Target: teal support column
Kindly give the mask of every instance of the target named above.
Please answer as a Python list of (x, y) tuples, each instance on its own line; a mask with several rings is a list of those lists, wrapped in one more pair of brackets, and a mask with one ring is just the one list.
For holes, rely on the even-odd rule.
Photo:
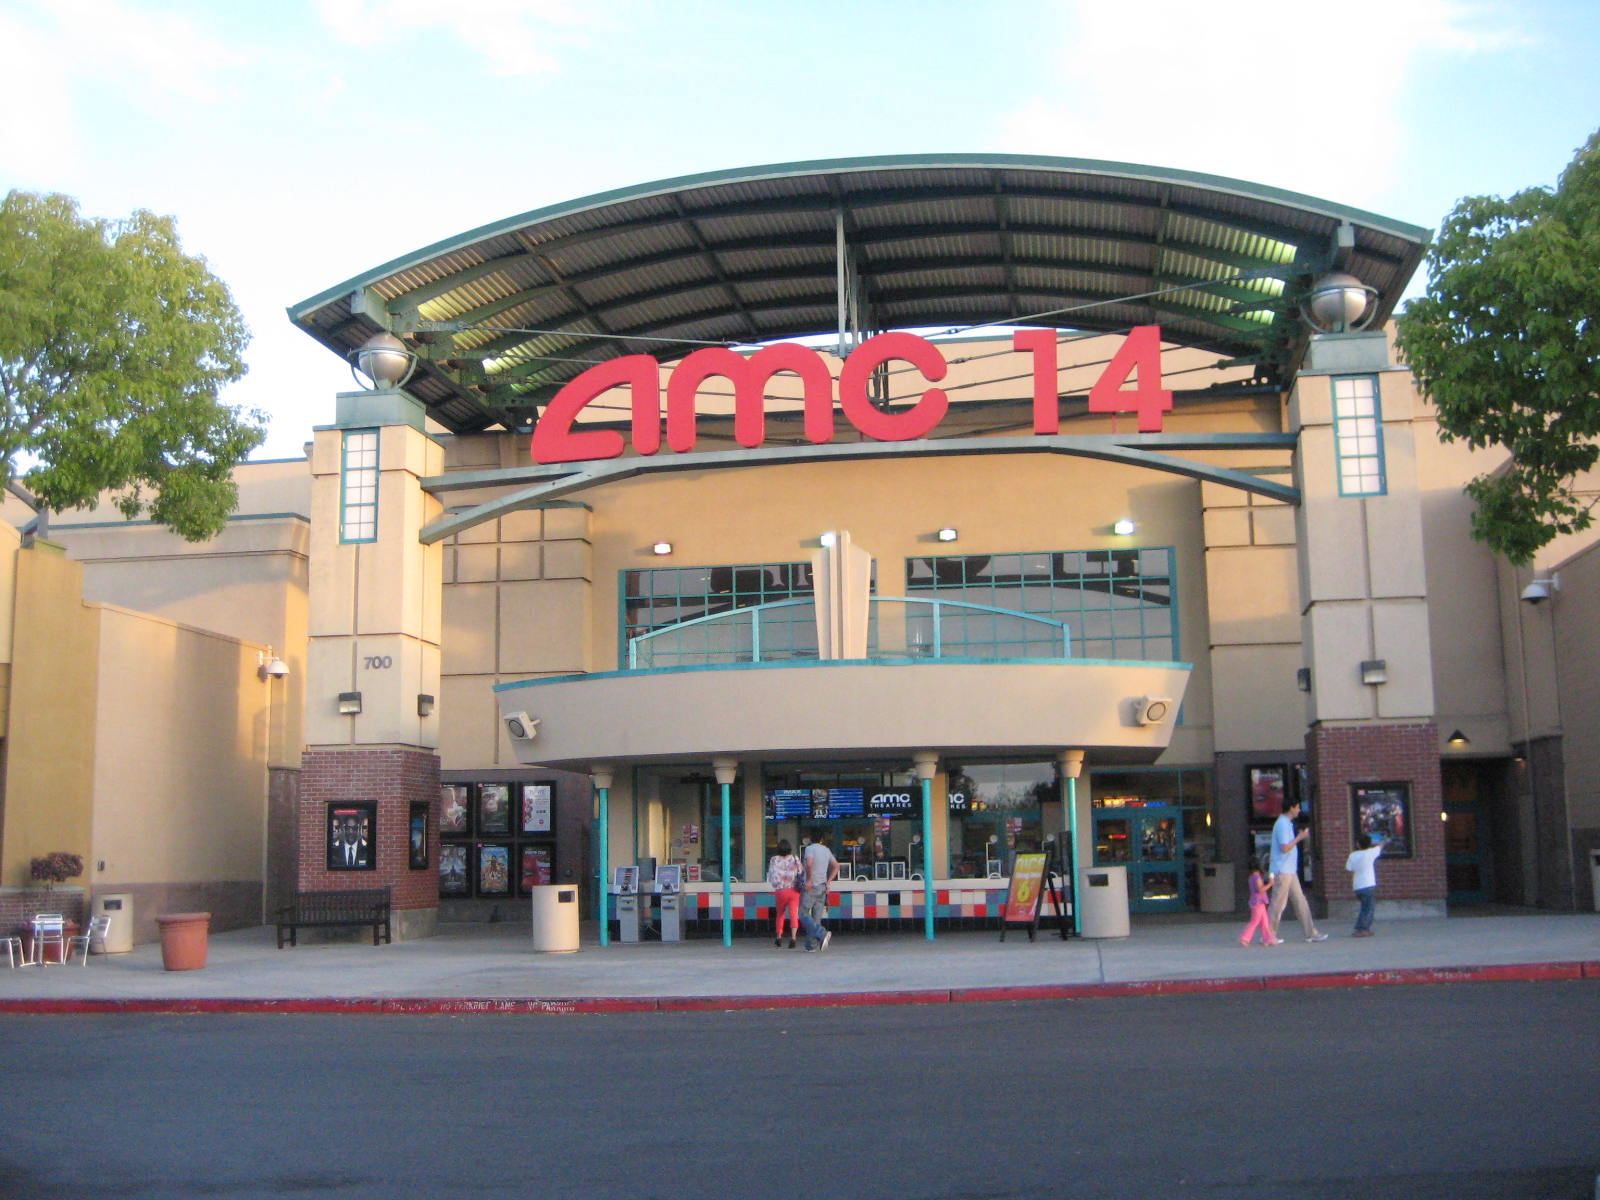
[(598, 829), (597, 910), (599, 917), (599, 943), (602, 948), (609, 946), (609, 894), (607, 884), (609, 865), (609, 837), (608, 818), (609, 790), (614, 778), (610, 769), (592, 768), (591, 776), (598, 795)]
[(721, 790), (721, 860), (722, 882), (722, 919), (723, 945), (731, 947), (732, 942), (731, 891), (731, 789), (737, 775), (738, 763), (736, 759), (718, 756), (712, 764)]
[(922, 839), (922, 850), (925, 902), (925, 939), (932, 942), (935, 938), (936, 889), (934, 885), (932, 839), (933, 834), (932, 795), (932, 781), (938, 765), (938, 756), (930, 751), (923, 751), (914, 756), (914, 766), (920, 781), (923, 832)]
[(1072, 909), (1072, 926), (1074, 935), (1081, 935), (1081, 915), (1078, 892), (1080, 886), (1077, 790), (1077, 782), (1083, 768), (1084, 750), (1069, 750), (1061, 753), (1058, 757), (1059, 768), (1066, 782), (1065, 808), (1067, 833), (1070, 846), (1069, 863), (1063, 864), (1070, 873), (1070, 889)]

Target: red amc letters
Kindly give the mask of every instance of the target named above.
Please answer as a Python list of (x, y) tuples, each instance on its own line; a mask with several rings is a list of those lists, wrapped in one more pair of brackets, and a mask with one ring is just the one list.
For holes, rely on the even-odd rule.
[[(758, 448), (765, 440), (765, 387), (775, 373), (790, 372), (801, 380), (805, 437), (815, 445), (830, 442), (835, 432), (834, 380), (822, 353), (794, 343), (778, 343), (746, 356), (718, 346), (693, 351), (675, 365), (667, 382), (665, 431), (668, 448), (679, 454), (693, 451), (696, 439), (696, 396), (705, 380), (722, 376), (734, 385), (734, 438), (742, 448)], [(627, 387), (631, 398), (630, 440), (636, 454), (655, 455), (662, 440), (660, 362), (651, 355), (628, 355), (595, 365), (568, 383), (550, 402), (531, 436), (532, 461), (545, 464), (619, 458), (627, 448), (620, 431), (574, 427), (576, 416), (587, 404), (613, 388)], [(948, 395), (938, 387), (927, 387), (910, 408), (886, 413), (870, 403), (868, 383), (873, 371), (892, 361), (908, 362), (930, 385), (943, 380), (949, 368), (939, 348), (925, 337), (891, 331), (868, 339), (846, 357), (838, 377), (838, 408), (857, 431), (879, 441), (909, 441), (927, 436), (948, 412)], [(1172, 409), (1171, 393), (1161, 388), (1159, 326), (1134, 327), (1089, 393), (1090, 412), (1137, 412), (1139, 432), (1159, 432), (1163, 413)], [(1034, 433), (1048, 436), (1060, 432), (1055, 329), (1027, 329), (1014, 332), (1013, 348), (1033, 355)], [(1137, 374), (1135, 388), (1122, 386)]]

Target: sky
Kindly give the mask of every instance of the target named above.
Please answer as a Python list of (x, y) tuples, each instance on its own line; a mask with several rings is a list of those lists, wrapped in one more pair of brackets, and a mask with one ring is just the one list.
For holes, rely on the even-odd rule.
[(1551, 185), (1600, 120), (1600, 4), (1589, 0), (1212, 0), (805, 0), (0, 0), (0, 188), (73, 195), (86, 215), (116, 219), (140, 208), (174, 216), (185, 247), (228, 283), (253, 332), (248, 376), (224, 392), (225, 402), (269, 414), (269, 437), (253, 458), (299, 457), (313, 425), (331, 423), (335, 393), (354, 387), (344, 362), (288, 323), (286, 308), (415, 249), (532, 209), (654, 180), (769, 163), (872, 155), (993, 152), (1103, 159), (1190, 170), (1296, 191), (1434, 230), (1459, 198)]

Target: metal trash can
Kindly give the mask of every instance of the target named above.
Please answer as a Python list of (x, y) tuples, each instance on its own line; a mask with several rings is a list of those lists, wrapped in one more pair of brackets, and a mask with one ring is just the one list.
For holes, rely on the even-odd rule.
[(577, 884), (534, 885), (531, 889), (531, 926), (532, 948), (535, 952), (562, 953), (579, 951), (579, 900)]
[(1231, 913), (1235, 911), (1235, 868), (1232, 862), (1198, 863), (1199, 889), (1199, 908), (1202, 913)]
[(1600, 850), (1592, 850), (1590, 854), (1592, 890), (1593, 911), (1600, 912)]
[(1080, 935), (1085, 938), (1118, 938), (1130, 936), (1130, 911), (1126, 866), (1111, 865), (1082, 868), (1079, 873)]
[(131, 894), (110, 893), (95, 895), (91, 915), (110, 918), (104, 941), (104, 953), (127, 953), (133, 949), (133, 898)]

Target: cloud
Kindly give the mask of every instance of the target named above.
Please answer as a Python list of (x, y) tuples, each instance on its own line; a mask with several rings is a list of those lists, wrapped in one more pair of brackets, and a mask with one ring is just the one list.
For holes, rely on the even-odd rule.
[(1154, 0), (1113, 5), (1087, 0), (1067, 8), (1060, 35), (1058, 87), (1031, 99), (1003, 119), (1002, 142), (1007, 150), (1161, 165), (1239, 178), (1353, 204), (1370, 205), (1390, 188), (1409, 149), (1399, 107), (1420, 64), (1433, 55), (1472, 55), (1499, 49), (1519, 39), (1484, 22), (1489, 12), (1447, 0), (1344, 0), (1333, 8), (1268, 0), (1238, 0), (1210, 5)]
[(0, 15), (0, 44), (6, 47), (6, 69), (0, 97), (0, 161), (19, 174), (39, 178), (63, 175), (81, 157), (83, 140), (77, 128), (79, 90), (91, 85), (119, 92), (119, 104), (137, 109), (153, 110), (173, 101), (212, 104), (228, 93), (227, 74), (245, 61), (243, 55), (190, 20), (172, 13), (153, 13), (121, 0), (26, 0)]
[(596, 23), (595, 4), (581, 4), (571, 0), (453, 0), (442, 4), (435, 0), (317, 0), (318, 13), (333, 35), (348, 45), (365, 46), (424, 31), (441, 29), (487, 61), (490, 73), (501, 76), (553, 73), (561, 68), (561, 62), (548, 48), (555, 44), (582, 40), (575, 29)]

